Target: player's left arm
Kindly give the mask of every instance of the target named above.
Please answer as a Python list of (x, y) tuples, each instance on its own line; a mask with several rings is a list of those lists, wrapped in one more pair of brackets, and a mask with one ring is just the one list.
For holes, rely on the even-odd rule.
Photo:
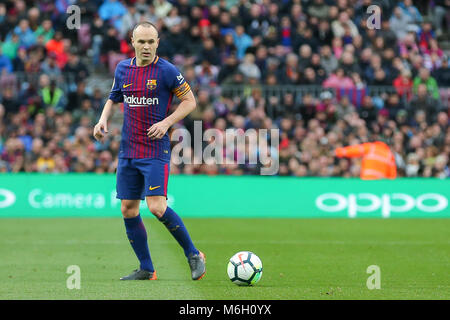
[(181, 102), (180, 103), (174, 112), (163, 120), (152, 125), (148, 130), (147, 136), (152, 139), (161, 139), (172, 125), (183, 119), (196, 108), (196, 100), (191, 89), (187, 93), (180, 97)]

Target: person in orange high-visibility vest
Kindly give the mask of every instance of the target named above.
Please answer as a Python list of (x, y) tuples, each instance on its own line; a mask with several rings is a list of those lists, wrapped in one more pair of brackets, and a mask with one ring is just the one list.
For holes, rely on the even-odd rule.
[(380, 141), (377, 141), (344, 147), (336, 148), (335, 155), (340, 158), (344, 157), (351, 158), (362, 157), (361, 169), (360, 174), (360, 178), (365, 180), (384, 179), (395, 179), (397, 175), (397, 170), (394, 156), (388, 145)]

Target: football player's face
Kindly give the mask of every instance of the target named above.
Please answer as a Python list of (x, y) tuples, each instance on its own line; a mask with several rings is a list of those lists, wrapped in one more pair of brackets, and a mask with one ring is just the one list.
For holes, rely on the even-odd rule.
[(136, 57), (141, 63), (146, 64), (150, 62), (154, 59), (159, 42), (158, 34), (155, 28), (151, 27), (138, 26), (134, 32), (132, 38), (132, 44), (135, 49)]

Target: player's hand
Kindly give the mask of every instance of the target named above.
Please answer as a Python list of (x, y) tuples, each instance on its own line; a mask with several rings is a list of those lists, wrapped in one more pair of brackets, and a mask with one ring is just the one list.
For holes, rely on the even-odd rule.
[(169, 126), (164, 120), (154, 124), (148, 129), (147, 130), (147, 134), (149, 138), (153, 140), (156, 139), (161, 139), (165, 134), (169, 128)]
[(94, 138), (98, 141), (102, 139), (108, 132), (107, 126), (107, 122), (101, 120), (95, 125), (93, 134)]

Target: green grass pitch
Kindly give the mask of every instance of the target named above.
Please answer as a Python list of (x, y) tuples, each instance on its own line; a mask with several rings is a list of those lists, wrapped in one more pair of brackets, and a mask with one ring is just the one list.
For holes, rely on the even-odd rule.
[[(426, 219), (395, 219), (387, 220), (363, 219), (184, 219), (196, 246), (207, 255), (207, 274), (201, 281), (191, 281), (188, 265), (182, 250), (161, 223), (148, 215), (144, 219), (149, 235), (149, 246), (158, 277), (158, 281), (118, 281), (119, 277), (130, 273), (138, 264), (126, 237), (122, 218), (0, 219), (0, 299), (234, 299), (238, 300), (255, 299), (259, 300), (270, 299), (296, 300), (301, 299), (450, 299), (450, 220)], [(261, 281), (253, 287), (238, 287), (229, 280), (226, 273), (228, 259), (235, 253), (242, 250), (254, 251), (263, 261), (263, 273)], [(79, 265), (81, 272), (81, 288), (69, 290), (65, 284), (69, 276), (66, 272), (69, 265)], [(368, 290), (366, 283), (369, 275), (366, 271), (369, 265), (380, 266), (381, 289)]]

